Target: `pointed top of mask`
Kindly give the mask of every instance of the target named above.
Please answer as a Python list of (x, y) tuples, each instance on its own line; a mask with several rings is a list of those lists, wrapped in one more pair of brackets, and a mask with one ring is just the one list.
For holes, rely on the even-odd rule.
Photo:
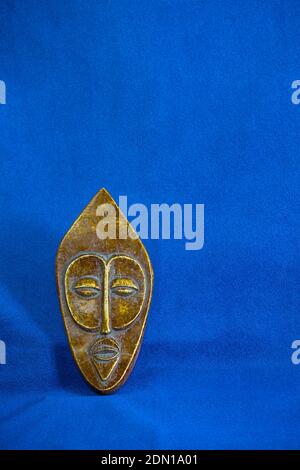
[(106, 189), (102, 188), (92, 199), (77, 218), (68, 231), (60, 244), (57, 256), (57, 268), (60, 269), (66, 262), (82, 253), (98, 253), (109, 256), (116, 253), (129, 255), (138, 259), (152, 275), (152, 270), (149, 258), (142, 242), (114, 200)]

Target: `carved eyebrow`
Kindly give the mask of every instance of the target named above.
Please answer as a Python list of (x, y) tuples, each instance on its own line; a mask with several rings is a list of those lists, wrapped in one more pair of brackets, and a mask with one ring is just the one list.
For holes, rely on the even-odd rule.
[(117, 278), (111, 283), (111, 288), (115, 294), (123, 296), (128, 296), (139, 290), (139, 289), (136, 283), (132, 280), (128, 278)]

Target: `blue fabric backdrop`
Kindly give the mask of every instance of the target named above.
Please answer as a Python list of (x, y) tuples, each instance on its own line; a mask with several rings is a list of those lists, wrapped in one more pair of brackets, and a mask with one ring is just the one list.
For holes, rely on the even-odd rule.
[[(220, 448), (299, 448), (299, 419), (300, 368), (291, 363), (291, 342), (300, 337), (299, 294), (299, 161), (300, 106), (291, 104), (291, 83), (300, 77), (300, 3), (296, 0), (213, 0), (77, 1), (0, 0), (0, 79), (7, 83), (7, 105), (0, 105), (1, 192), (0, 337), (7, 345), (7, 365), (0, 365), (0, 447), (13, 449)], [(145, 240), (155, 271), (154, 295), (143, 347), (134, 371), (125, 386), (112, 396), (98, 396), (85, 382), (73, 362), (66, 340), (56, 294), (54, 262), (58, 242), (89, 200), (103, 186), (116, 198), (125, 193), (129, 203), (205, 203), (205, 247), (199, 251), (185, 251), (183, 241)]]

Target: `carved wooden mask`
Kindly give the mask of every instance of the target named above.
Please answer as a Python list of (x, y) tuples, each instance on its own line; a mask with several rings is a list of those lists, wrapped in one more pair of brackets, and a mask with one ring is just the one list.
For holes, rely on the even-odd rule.
[[(127, 378), (137, 358), (143, 335), (152, 293), (153, 272), (149, 258), (143, 245), (107, 191), (102, 189), (96, 195), (74, 223), (63, 239), (58, 250), (56, 263), (58, 291), (63, 318), (71, 349), (77, 365), (88, 382), (102, 393), (112, 392), (121, 386)], [(99, 221), (98, 208), (106, 204), (113, 206), (116, 214), (116, 237), (100, 239), (97, 233), (97, 225)], [(127, 238), (120, 238), (120, 233), (125, 230), (129, 232)]]

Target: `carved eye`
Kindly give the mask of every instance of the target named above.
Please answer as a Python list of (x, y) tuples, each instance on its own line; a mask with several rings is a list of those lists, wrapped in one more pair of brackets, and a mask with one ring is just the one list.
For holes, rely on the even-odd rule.
[(89, 299), (98, 297), (100, 293), (100, 287), (96, 278), (90, 277), (85, 277), (77, 280), (75, 284), (73, 286), (73, 291), (82, 298)]
[(135, 293), (139, 290), (137, 284), (132, 280), (128, 278), (117, 278), (112, 282), (111, 287), (113, 293), (124, 297), (129, 296)]

